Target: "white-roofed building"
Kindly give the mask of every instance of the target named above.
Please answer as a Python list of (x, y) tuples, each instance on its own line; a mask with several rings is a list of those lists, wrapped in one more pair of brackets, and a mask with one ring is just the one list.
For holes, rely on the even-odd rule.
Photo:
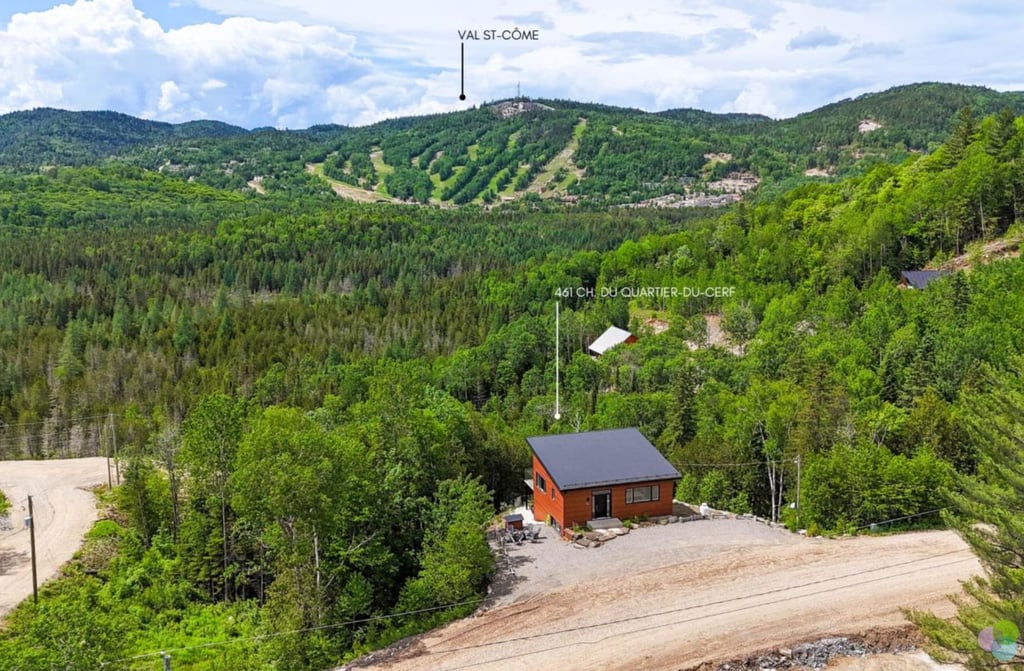
[(623, 343), (632, 343), (637, 341), (636, 336), (625, 330), (614, 326), (611, 326), (596, 339), (588, 348), (591, 353), (595, 355), (601, 355), (613, 347)]

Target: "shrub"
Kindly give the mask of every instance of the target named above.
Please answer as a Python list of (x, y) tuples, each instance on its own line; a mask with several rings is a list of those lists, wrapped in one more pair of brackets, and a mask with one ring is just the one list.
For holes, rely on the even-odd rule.
[(699, 500), (695, 501), (696, 503), (705, 502), (710, 506), (714, 508), (725, 508), (728, 503), (728, 497), (729, 486), (726, 477), (721, 471), (715, 470), (711, 470), (702, 479), (699, 491)]
[(728, 506), (728, 510), (737, 514), (746, 514), (751, 512), (751, 508), (746, 492), (737, 492), (730, 500)]
[(675, 497), (677, 500), (691, 503), (699, 503), (698, 499), (700, 495), (699, 488), (699, 482), (697, 476), (692, 473), (686, 473), (680, 480), (677, 486)]

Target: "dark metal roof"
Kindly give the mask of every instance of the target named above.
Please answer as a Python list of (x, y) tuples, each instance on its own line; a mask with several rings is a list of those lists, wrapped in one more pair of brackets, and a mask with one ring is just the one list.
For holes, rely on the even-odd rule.
[(930, 282), (949, 273), (949, 271), (941, 270), (921, 270), (917, 271), (903, 271), (901, 275), (908, 285), (916, 289), (923, 289)]
[(659, 480), (678, 479), (682, 476), (636, 428), (621, 429), (532, 437), (526, 439), (528, 443), (559, 489), (564, 491), (579, 488)]

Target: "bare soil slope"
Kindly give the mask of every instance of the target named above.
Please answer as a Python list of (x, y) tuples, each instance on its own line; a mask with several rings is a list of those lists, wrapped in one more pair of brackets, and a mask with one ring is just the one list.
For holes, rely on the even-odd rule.
[(37, 565), (40, 584), (57, 574), (59, 567), (69, 560), (81, 545), (83, 536), (98, 516), (93, 495), (89, 488), (107, 482), (106, 458), (84, 458), (79, 459), (36, 461), (0, 461), (0, 488), (12, 503), (8, 518), (0, 529), (0, 618), (32, 593), (32, 582), (29, 533), (22, 522), (27, 515), (27, 496), (33, 496), (36, 535)]

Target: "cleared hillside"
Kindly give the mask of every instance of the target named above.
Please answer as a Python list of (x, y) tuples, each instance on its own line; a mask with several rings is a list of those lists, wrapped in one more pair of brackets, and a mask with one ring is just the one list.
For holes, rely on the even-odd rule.
[[(648, 202), (663, 195), (700, 205), (700, 195), (715, 191), (714, 185), (729, 175), (747, 175), (773, 190), (809, 180), (857, 175), (876, 162), (900, 163), (914, 153), (928, 153), (947, 138), (956, 112), (970, 106), (978, 117), (1004, 109), (1024, 113), (1024, 94), (999, 92), (981, 87), (929, 83), (904, 86), (833, 103), (790, 119), (773, 120), (763, 116), (682, 109), (657, 113), (561, 100), (505, 100), (466, 111), (389, 120), (361, 128), (326, 125), (298, 131), (246, 130), (209, 121), (172, 126), (113, 113), (37, 110), (0, 116), (0, 164), (20, 170), (101, 161), (116, 153), (119, 160), (216, 187), (252, 191), (247, 185), (258, 177), (266, 192), (333, 193), (363, 201), (363, 191), (406, 202), (484, 205), (533, 193), (568, 195), (596, 205)], [(309, 164), (322, 164), (323, 180), (305, 171)]]

